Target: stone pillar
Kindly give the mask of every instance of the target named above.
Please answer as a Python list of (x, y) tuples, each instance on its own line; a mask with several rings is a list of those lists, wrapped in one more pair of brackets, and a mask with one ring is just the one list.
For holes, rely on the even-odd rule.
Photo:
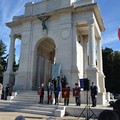
[(88, 61), (87, 48), (88, 37), (85, 37), (83, 41), (83, 69), (84, 73), (83, 77), (86, 78), (87, 76), (86, 70), (88, 66)]
[(7, 67), (6, 73), (5, 71), (4, 75), (4, 79), (3, 84), (5, 87), (7, 83), (12, 83), (13, 85), (15, 81), (13, 80), (15, 80), (14, 76), (13, 67), (14, 58), (15, 52), (15, 35), (10, 35), (11, 41), (10, 42), (9, 55)]
[[(99, 71), (96, 66), (96, 59), (95, 54), (96, 56), (95, 41), (95, 37), (94, 24), (94, 20), (90, 20), (89, 22), (88, 20), (89, 30), (88, 28), (89, 32), (88, 30), (89, 35), (88, 33), (89, 47), (89, 65), (87, 69), (87, 76), (90, 81), (91, 82), (89, 83), (94, 82), (98, 88), (98, 93), (97, 97), (98, 95), (97, 100), (97, 104), (102, 104), (102, 105), (106, 104), (106, 96), (105, 92), (101, 92), (101, 91), (103, 88), (103, 83), (100, 82), (103, 81), (104, 78), (102, 77), (100, 76)], [(100, 60), (99, 62), (99, 67), (102, 63), (100, 65)], [(102, 70), (102, 66), (100, 69)], [(100, 58), (101, 61), (102, 59)], [(100, 79), (102, 78), (102, 80)]]
[(73, 34), (72, 32), (73, 36), (73, 40), (71, 41), (72, 43), (72, 60), (71, 73), (71, 80), (72, 78), (70, 85), (72, 87), (74, 87), (76, 82), (78, 82), (79, 78), (79, 71), (77, 65), (77, 44), (78, 38), (77, 33), (77, 29), (75, 24), (73, 24)]
[(105, 78), (103, 71), (103, 67), (102, 58), (102, 53), (101, 40), (99, 39), (97, 39), (97, 55), (98, 57), (97, 62), (99, 74), (99, 81), (100, 91), (101, 93), (106, 91), (105, 86), (105, 82), (104, 78)]
[(12, 72), (13, 72), (13, 65), (15, 52), (15, 36), (14, 35), (10, 35), (11, 41), (10, 43), (9, 56), (8, 60), (7, 71)]
[(93, 82), (98, 86), (98, 92), (99, 90), (99, 86), (98, 75), (98, 71), (96, 67), (96, 56), (95, 58), (96, 54), (95, 43), (95, 38), (94, 23), (94, 19), (90, 20), (88, 22), (88, 29), (89, 27), (88, 32), (89, 47), (89, 65), (87, 69), (87, 76), (89, 80), (90, 78), (90, 83)]
[(88, 22), (89, 28), (88, 32), (89, 46), (89, 66), (92, 67), (96, 67), (96, 63), (95, 54), (96, 50), (95, 49), (95, 37), (94, 24), (94, 20), (93, 19), (89, 21)]

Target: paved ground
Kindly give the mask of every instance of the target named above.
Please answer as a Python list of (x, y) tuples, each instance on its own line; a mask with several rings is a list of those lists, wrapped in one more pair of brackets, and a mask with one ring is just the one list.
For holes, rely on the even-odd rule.
[[(24, 116), (26, 119), (27, 120), (78, 120), (78, 117), (67, 116), (60, 118), (56, 117), (58, 118), (53, 117), (40, 115), (32, 114), (23, 113), (17, 112), (11, 112), (3, 111), (5, 112), (0, 111), (0, 120), (15, 120), (16, 117), (20, 115)], [(79, 118), (79, 120), (85, 120), (85, 118)]]

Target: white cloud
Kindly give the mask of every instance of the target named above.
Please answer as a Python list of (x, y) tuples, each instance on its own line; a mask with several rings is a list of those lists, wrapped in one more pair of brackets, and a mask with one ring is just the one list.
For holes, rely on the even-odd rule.
[(117, 38), (118, 40), (117, 33), (115, 32), (113, 33), (109, 34), (111, 33), (105, 35), (105, 37), (103, 34), (102, 41), (102, 45), (104, 45), (104, 46), (108, 44), (113, 44), (111, 43), (116, 42)]

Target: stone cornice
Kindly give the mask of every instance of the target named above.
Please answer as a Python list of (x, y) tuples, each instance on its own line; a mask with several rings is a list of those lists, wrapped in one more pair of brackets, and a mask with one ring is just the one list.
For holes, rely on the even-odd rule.
[(97, 21), (101, 31), (103, 32), (105, 30), (103, 21), (101, 15), (99, 8), (97, 4), (98, 3), (91, 3), (93, 4), (89, 4), (75, 7), (73, 6), (66, 7), (64, 8), (56, 9), (56, 10), (45, 13), (28, 16), (24, 16), (24, 15), (16, 17), (17, 18), (12, 20), (14, 21), (7, 23), (6, 24), (7, 26), (11, 28), (17, 25), (21, 25), (24, 23), (22, 22), (29, 21), (38, 20), (37, 17), (38, 15), (41, 16), (47, 16), (45, 15), (53, 16), (58, 15), (62, 13), (75, 13), (80, 12), (93, 11), (95, 15)]
[(84, 6), (79, 6), (75, 7), (76, 11), (80, 11), (78, 12), (82, 11), (81, 12), (87, 11), (91, 11), (89, 10), (94, 11), (95, 16), (101, 31), (102, 32), (105, 30), (103, 20), (101, 16), (101, 14), (97, 3), (91, 3), (93, 4), (82, 5)]

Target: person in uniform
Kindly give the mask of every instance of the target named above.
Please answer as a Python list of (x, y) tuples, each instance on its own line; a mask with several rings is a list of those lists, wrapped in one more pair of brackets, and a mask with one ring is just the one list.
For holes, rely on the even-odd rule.
[(4, 95), (6, 101), (7, 99), (8, 94), (9, 96), (9, 84), (7, 84), (7, 86), (5, 88), (5, 97)]
[[(69, 96), (68, 98), (64, 98), (64, 105), (67, 105), (68, 107), (69, 103)], [(69, 83), (66, 83), (65, 88), (69, 88), (69, 90), (70, 90)], [(71, 91), (69, 91), (69, 92), (70, 92)]]
[(92, 82), (92, 86), (90, 87), (91, 93), (92, 105), (92, 107), (95, 107), (97, 102), (97, 93), (98, 91), (97, 86), (95, 86), (94, 82)]
[(9, 96), (12, 96), (13, 89), (13, 85), (11, 84), (9, 84)]
[(57, 92), (57, 82), (55, 78), (52, 80), (52, 81), (54, 89), (55, 102), (55, 105), (58, 105), (59, 104), (58, 99), (59, 94)]
[(61, 84), (62, 88), (65, 88), (66, 84), (66, 77), (63, 75), (61, 79)]
[(44, 96), (44, 84), (42, 82), (40, 89), (40, 102), (38, 102), (43, 104)]
[(47, 93), (48, 97), (48, 103), (47, 101), (48, 105), (50, 103), (52, 103), (52, 89), (53, 91), (52, 86), (52, 82), (50, 80), (48, 83), (47, 91), (48, 95)]
[(80, 96), (80, 88), (78, 83), (75, 83), (75, 87), (77, 95), (75, 97), (76, 106), (80, 106), (81, 105)]

